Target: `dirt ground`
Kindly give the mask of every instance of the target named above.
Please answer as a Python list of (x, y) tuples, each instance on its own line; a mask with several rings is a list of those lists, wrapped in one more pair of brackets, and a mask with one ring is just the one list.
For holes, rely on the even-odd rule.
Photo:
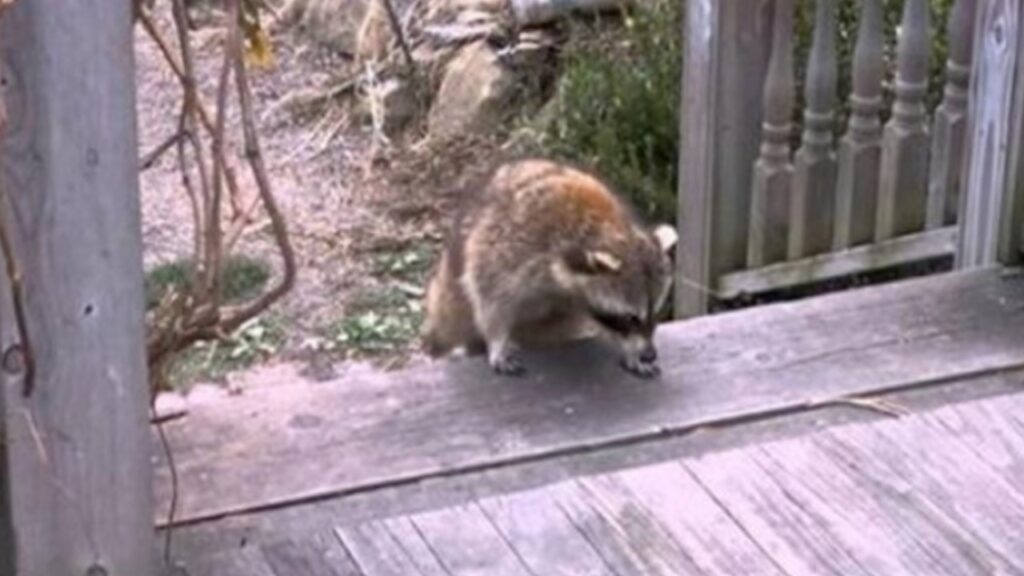
[[(299, 119), (278, 105), (297, 90), (331, 87), (348, 63), (282, 32), (274, 36), (275, 64), (271, 69), (251, 70), (259, 134), (273, 188), (283, 210), (297, 254), (299, 272), (295, 289), (265, 316), (255, 338), (241, 354), (230, 353), (219, 371), (211, 351), (204, 365), (191, 371), (186, 380), (204, 380), (233, 371), (236, 379), (251, 367), (283, 362), (300, 363), (311, 377), (335, 375), (345, 360), (371, 358), (377, 367), (393, 367), (417, 356), (415, 332), (418, 325), (420, 290), (439, 241), (444, 209), (439, 194), (473, 154), (450, 161), (444, 169), (425, 164), (402, 165), (400, 160), (371, 162), (369, 128), (344, 126), (336, 110), (317, 111)], [(143, 227), (146, 269), (190, 255), (192, 248), (191, 213), (173, 150), (141, 174)], [(136, 33), (136, 52), (140, 158), (176, 132), (181, 97), (180, 85), (158, 49), (140, 26)], [(219, 28), (211, 27), (194, 33), (200, 86), (211, 104), (221, 58)], [(236, 251), (265, 260), (276, 270), (278, 261), (264, 223), (257, 222), (240, 242)], [(157, 13), (159, 24), (167, 38), (174, 36), (169, 13)], [(238, 136), (236, 109), (228, 117), (229, 132)], [(238, 161), (240, 175), (246, 172)]]

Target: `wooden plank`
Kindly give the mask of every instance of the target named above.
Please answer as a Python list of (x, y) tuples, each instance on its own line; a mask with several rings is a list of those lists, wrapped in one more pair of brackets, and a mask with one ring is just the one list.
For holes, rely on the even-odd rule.
[(676, 247), (676, 276), (674, 300), (674, 313), (678, 319), (706, 314), (708, 307), (708, 292), (700, 288), (713, 285), (712, 237), (713, 169), (713, 147), (708, 144), (714, 137), (715, 98), (714, 81), (718, 64), (717, 59), (719, 3), (713, 0), (685, 0), (683, 66), (681, 79), (679, 174), (687, 174), (687, 178), (680, 178), (677, 193), (678, 202), (677, 213), (679, 240)]
[(531, 576), (530, 570), (477, 505), (470, 504), (415, 515), (410, 518), (423, 539), (449, 573), (467, 576)]
[(1024, 492), (1024, 426), (1019, 422), (1015, 422), (1012, 416), (1021, 414), (1024, 409), (1024, 395), (1011, 395), (988, 402), (975, 402), (964, 405), (953, 406), (934, 412), (931, 416), (937, 424), (944, 426), (989, 465), (996, 469), (1004, 477), (1011, 481), (1011, 487), (1018, 492)]
[(833, 151), (834, 114), (837, 101), (836, 0), (820, 0), (815, 3), (814, 35), (806, 71), (805, 88), (806, 107), (803, 113), (804, 128), (800, 147), (795, 154), (792, 196), (790, 206), (788, 249), (787, 260), (795, 260), (827, 252), (833, 243), (837, 166), (836, 155)]
[(772, 46), (767, 75), (763, 88), (764, 121), (762, 130), (760, 152), (754, 164), (750, 204), (750, 218), (746, 266), (754, 269), (786, 259), (793, 177), (790, 147), (795, 86), (793, 64), (793, 46), (795, 7), (794, 0), (777, 0), (774, 4)]
[(966, 143), (966, 162), (961, 194), (960, 242), (958, 249), (958, 267), (965, 268), (990, 265), (999, 262), (1011, 263), (1018, 260), (1016, 252), (1020, 249), (1021, 211), (1024, 207), (1024, 187), (1020, 184), (1023, 167), (1019, 159), (1024, 141), (1024, 58), (1020, 57), (1024, 23), (1024, 3), (1020, 0), (1003, 0), (996, 2), (982, 2), (979, 8), (974, 41), (973, 68), (970, 85)]
[(266, 563), (276, 576), (362, 576), (363, 574), (348, 555), (336, 538), (331, 535), (319, 534), (305, 538), (280, 541), (260, 546)]
[(867, 244), (853, 248), (789, 262), (783, 262), (760, 268), (735, 272), (721, 276), (718, 280), (717, 293), (722, 298), (733, 298), (745, 294), (755, 294), (775, 289), (819, 282), (864, 272), (953, 255), (956, 247), (957, 227), (949, 227), (904, 236), (878, 243)]
[(186, 571), (188, 576), (278, 576), (271, 569), (258, 547), (250, 546), (226, 551), (199, 559), (189, 559), (185, 564)]
[(480, 500), (480, 507), (533, 574), (572, 576), (614, 576), (615, 574), (579, 530), (564, 513), (553, 496), (541, 489)]
[(620, 483), (600, 477), (592, 480), (561, 483), (548, 489), (564, 512), (594, 547), (614, 573), (621, 575), (630, 574), (642, 574), (646, 576), (673, 576), (681, 574), (702, 574), (697, 565), (675, 542), (672, 533), (634, 500), (631, 493)]
[[(805, 408), (822, 399), (961, 377), (1024, 364), (1024, 275), (1002, 277), (991, 270), (935, 277), (696, 319), (658, 330), (664, 377), (648, 384), (630, 380), (617, 366), (615, 356), (587, 344), (526, 356), (531, 375), (514, 381), (495, 377), (481, 361), (446, 362), (385, 376), (354, 377), (334, 384), (320, 383), (251, 390), (241, 396), (191, 406), (188, 419), (167, 425), (181, 481), (179, 516), (189, 521), (423, 479), (657, 438), (705, 425)], [(163, 507), (169, 495), (167, 469), (160, 465), (156, 489)]]
[[(745, 446), (757, 442), (767, 442), (804, 435), (831, 426), (889, 418), (886, 414), (839, 402), (816, 410), (748, 421), (669, 438), (664, 438), (526, 462), (516, 465), (482, 470), (344, 497), (319, 500), (258, 513), (224, 518), (177, 529), (174, 535), (175, 549), (182, 558), (205, 554), (245, 541), (252, 542), (274, 541), (296, 534), (334, 530), (340, 519), (350, 525), (442, 507), (496, 495), (540, 488), (575, 476), (599, 474)], [(942, 406), (1017, 392), (1024, 381), (1024, 370), (1004, 372), (881, 396), (913, 414)]]
[(929, 171), (929, 130), (925, 100), (927, 95), (931, 26), (928, 0), (906, 0), (903, 5), (896, 55), (895, 97), (892, 116), (884, 127), (875, 234), (875, 242), (921, 231), (924, 227), (926, 217)]
[(874, 573), (861, 564), (845, 545), (843, 536), (830, 529), (833, 518), (822, 517), (819, 511), (808, 508), (794, 500), (788, 487), (766, 477), (766, 473), (749, 454), (742, 450), (736, 450), (686, 461), (685, 466), (743, 528), (746, 533), (766, 551), (786, 574), (825, 574), (866, 575)]
[(942, 102), (934, 113), (930, 159), (928, 205), (926, 224), (927, 228), (935, 228), (956, 223), (959, 209), (959, 197), (964, 161), (964, 145), (967, 123), (967, 105), (977, 0), (957, 0), (950, 12), (947, 26), (949, 50), (945, 68), (945, 84)]
[(679, 318), (701, 315), (707, 311), (709, 287), (718, 275), (743, 268), (746, 261), (752, 167), (757, 156), (762, 118), (761, 96), (771, 44), (772, 0), (686, 0), (680, 123), (680, 174), (687, 175), (680, 180), (678, 194), (678, 219), (680, 239), (677, 245), (677, 272), (675, 312)]
[(709, 574), (784, 574), (771, 557), (765, 553), (678, 462), (672, 462), (614, 474), (614, 478), (628, 488), (637, 502), (647, 508), (655, 519), (670, 530), (676, 542), (703, 572)]
[[(19, 369), (0, 372), (0, 388), (6, 396), (3, 415), (8, 451), (0, 473), (7, 476), (15, 543), (0, 542), (0, 547), (14, 546), (20, 575), (84, 574), (98, 570), (109, 574), (146, 576), (154, 573), (150, 447), (147, 426), (148, 389), (144, 345), (141, 227), (139, 211), (131, 2), (42, 0), (14, 3), (4, 9), (0, 32), (4, 100), (9, 121), (0, 149), (0, 180), (11, 203), (6, 222), (22, 277), (28, 331), (35, 357), (34, 391), (26, 398)], [(0, 348), (6, 358), (20, 338), (16, 331), (7, 276), (0, 280)]]
[(790, 500), (822, 521), (821, 528), (835, 534), (852, 557), (871, 574), (927, 574), (942, 575), (983, 574), (988, 567), (962, 546), (966, 535), (944, 526), (936, 526), (911, 506), (907, 506), (905, 497), (882, 489), (861, 478), (856, 469), (845, 468), (831, 461), (828, 454), (815, 445), (813, 437), (769, 444), (747, 450), (762, 471), (765, 479), (783, 487)]
[(407, 516), (398, 518), (376, 521), (355, 525), (335, 528), (337, 536), (366, 576), (448, 576), (448, 573)]
[(1009, 485), (1011, 480), (1000, 476), (974, 453), (940, 425), (918, 419), (903, 428), (893, 422), (880, 422), (870, 427), (848, 427), (822, 433), (818, 441), (834, 460), (853, 470), (882, 490), (901, 497), (905, 505), (954, 538), (960, 538), (959, 546), (985, 567), (984, 573), (1020, 573), (1024, 568), (1020, 552), (1024, 547), (1024, 534), (1018, 529), (1024, 520), (1024, 497)]
[(851, 111), (847, 129), (839, 144), (837, 176), (834, 250), (841, 250), (873, 241), (876, 215), (881, 155), (882, 126), (879, 114), (882, 104), (882, 83), (885, 71), (884, 51), (885, 47), (882, 0), (862, 0), (858, 19), (857, 39), (853, 55), (852, 70), (853, 77), (850, 104)]

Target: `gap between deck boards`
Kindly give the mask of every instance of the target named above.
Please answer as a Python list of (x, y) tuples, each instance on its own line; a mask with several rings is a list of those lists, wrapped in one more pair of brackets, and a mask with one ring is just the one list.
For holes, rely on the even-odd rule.
[[(683, 434), (701, 427), (718, 426), (815, 408), (828, 399), (883, 393), (1024, 366), (1024, 276), (984, 271), (939, 276), (670, 324), (658, 333), (664, 373), (661, 381), (642, 383), (623, 375), (612, 358), (586, 345), (528, 358), (531, 376), (515, 382), (495, 377), (479, 362), (447, 362), (421, 370), (340, 382), (259, 388), (242, 396), (197, 407), (187, 419), (167, 426), (180, 480), (178, 525), (468, 472)], [(168, 469), (163, 463), (157, 468), (157, 525), (163, 525), (170, 495)]]

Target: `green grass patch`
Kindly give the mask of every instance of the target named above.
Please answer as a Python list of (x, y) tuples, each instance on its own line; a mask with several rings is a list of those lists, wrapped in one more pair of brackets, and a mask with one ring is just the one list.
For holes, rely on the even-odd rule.
[(422, 306), (418, 297), (412, 296), (395, 287), (378, 287), (357, 294), (349, 304), (346, 316), (333, 323), (326, 329), (326, 348), (334, 350), (339, 350), (350, 356), (377, 356), (403, 352), (417, 338), (422, 319)]
[(232, 372), (247, 368), (275, 354), (285, 342), (285, 332), (278, 316), (268, 314), (252, 319), (241, 326), (225, 341), (204, 341), (196, 344), (179, 355), (172, 363), (169, 374), (169, 379), (172, 385), (177, 388), (187, 387), (198, 380), (221, 380)]
[[(245, 255), (231, 255), (225, 259), (223, 270), (222, 289), (222, 299), (228, 303), (236, 303), (247, 300), (257, 295), (263, 290), (270, 278), (271, 270), (264, 260)], [(194, 279), (196, 267), (193, 258), (181, 258), (155, 267), (147, 272), (145, 279), (145, 296), (147, 309), (153, 309), (170, 290), (185, 290)]]

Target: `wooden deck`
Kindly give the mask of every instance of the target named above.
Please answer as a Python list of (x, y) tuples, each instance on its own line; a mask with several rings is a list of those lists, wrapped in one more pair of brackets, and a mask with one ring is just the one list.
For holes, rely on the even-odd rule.
[[(495, 378), (475, 362), (450, 363), (389, 376), (352, 376), (344, 381), (254, 389), (241, 396), (197, 403), (188, 418), (169, 427), (181, 487), (174, 553), (192, 576), (611, 574), (1024, 574), (1024, 454), (1024, 275), (988, 271), (935, 277), (694, 320), (669, 326), (659, 334), (665, 376), (648, 384), (622, 377), (612, 362), (585, 345), (529, 360), (533, 376), (517, 383)], [(908, 412), (897, 419), (868, 406), (862, 398), (885, 399)], [(160, 513), (169, 500), (169, 473), (163, 462), (156, 473)]]

